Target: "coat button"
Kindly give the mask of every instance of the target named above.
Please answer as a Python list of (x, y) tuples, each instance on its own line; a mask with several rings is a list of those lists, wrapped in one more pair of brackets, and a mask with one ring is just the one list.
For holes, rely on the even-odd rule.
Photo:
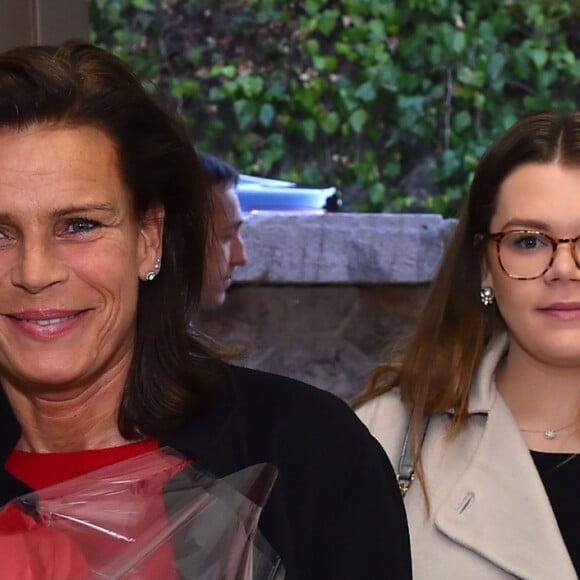
[(462, 514), (471, 506), (475, 499), (475, 493), (472, 491), (468, 491), (460, 503), (458, 507), (458, 514)]

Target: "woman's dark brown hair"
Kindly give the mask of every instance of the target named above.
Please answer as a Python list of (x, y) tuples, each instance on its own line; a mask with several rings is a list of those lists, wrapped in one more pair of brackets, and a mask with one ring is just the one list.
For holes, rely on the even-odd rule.
[(403, 357), (380, 365), (372, 373), (363, 392), (353, 403), (359, 405), (397, 387), (411, 415), (411, 437), (417, 472), (424, 487), (420, 449), (425, 416), (453, 410), (450, 436), (457, 434), (468, 418), (468, 399), (473, 375), (487, 347), (504, 328), (503, 321), (496, 306), (484, 307), (480, 301), (482, 244), (477, 243), (478, 234), (489, 233), (489, 225), (495, 211), (498, 192), (502, 183), (517, 167), (529, 163), (557, 163), (576, 167), (580, 166), (580, 112), (547, 111), (529, 115), (517, 123), (490, 147), (478, 165), (470, 190), (464, 202), (455, 231), (434, 279), (414, 332)]
[(202, 341), (195, 338), (190, 328), (190, 320), (199, 300), (203, 270), (204, 250), (209, 212), (204, 173), (182, 124), (162, 108), (149, 96), (131, 70), (120, 59), (105, 51), (84, 42), (71, 41), (58, 46), (42, 46), (17, 48), (0, 54), (0, 129), (19, 130), (38, 123), (59, 126), (94, 126), (105, 132), (116, 145), (121, 173), (132, 194), (135, 213), (140, 218), (152, 204), (160, 202), (165, 206), (165, 222), (163, 238), (163, 265), (155, 281), (140, 283), (134, 358), (119, 415), (119, 428), (126, 438), (158, 435), (181, 419), (201, 409), (207, 404), (216, 381), (216, 360)]

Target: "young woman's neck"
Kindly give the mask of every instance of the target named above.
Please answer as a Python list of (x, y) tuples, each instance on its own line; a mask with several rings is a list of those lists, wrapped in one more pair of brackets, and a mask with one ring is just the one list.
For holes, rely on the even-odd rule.
[[(511, 411), (529, 447), (541, 451), (564, 452), (580, 452), (580, 368), (560, 367), (535, 359), (516, 347), (511, 348), (504, 362), (497, 372), (496, 381), (498, 389)], [(548, 429), (555, 431), (555, 439), (546, 438), (545, 433)]]

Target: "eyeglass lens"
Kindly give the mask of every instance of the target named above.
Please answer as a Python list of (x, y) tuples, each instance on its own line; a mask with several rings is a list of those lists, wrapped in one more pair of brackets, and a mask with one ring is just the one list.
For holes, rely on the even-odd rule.
[[(550, 238), (540, 233), (508, 231), (501, 240), (499, 246), (499, 258), (504, 269), (510, 276), (525, 278), (539, 277), (548, 269), (553, 255), (553, 246)], [(576, 262), (580, 263), (580, 258), (578, 244), (575, 244)]]

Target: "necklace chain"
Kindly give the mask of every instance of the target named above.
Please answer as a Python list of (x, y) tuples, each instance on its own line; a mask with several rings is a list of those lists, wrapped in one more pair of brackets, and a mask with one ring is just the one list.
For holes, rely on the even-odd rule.
[(520, 428), (520, 432), (543, 434), (544, 438), (548, 440), (554, 440), (560, 432), (564, 431), (576, 425), (576, 419), (575, 421), (557, 429), (548, 428), (544, 430), (526, 429)]

